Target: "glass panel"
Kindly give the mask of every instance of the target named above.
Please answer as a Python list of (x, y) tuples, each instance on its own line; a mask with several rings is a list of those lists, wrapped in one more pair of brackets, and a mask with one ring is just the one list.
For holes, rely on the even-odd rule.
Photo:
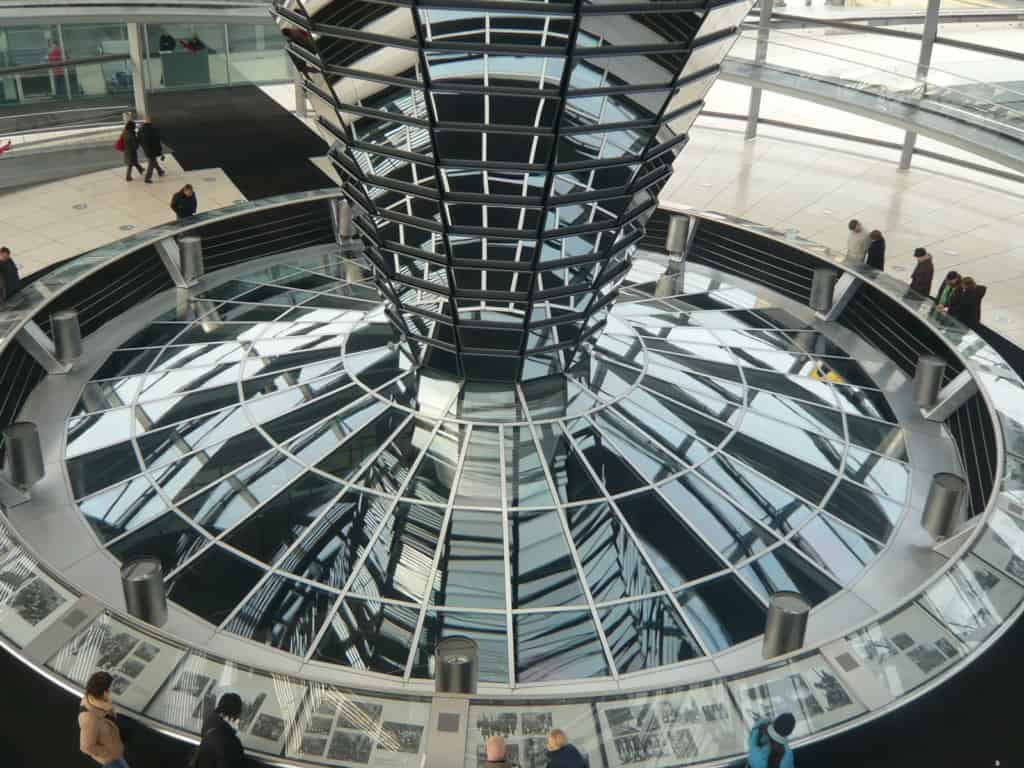
[(157, 639), (105, 613), (73, 638), (47, 662), (47, 667), (77, 685), (84, 686), (90, 675), (101, 670), (109, 672), (113, 676), (112, 691), (119, 707), (142, 711), (171, 674), (185, 653), (184, 649), (162, 638)]
[(430, 678), (435, 677), (434, 654), (438, 643), (446, 637), (467, 636), (478, 644), (480, 681), (508, 684), (509, 680), (508, 659), (508, 632), (505, 614), (427, 611), (412, 671), (413, 677)]
[(547, 733), (555, 727), (571, 735), (572, 744), (580, 752), (585, 764), (597, 768), (604, 765), (594, 719), (589, 705), (559, 705), (546, 702), (542, 704), (517, 703), (513, 706), (486, 706), (471, 704), (467, 721), (468, 726), (467, 751), (464, 768), (475, 768), (486, 763), (485, 743), (493, 735), (501, 735), (506, 741), (506, 758), (509, 763), (526, 768), (545, 768), (549, 762), (546, 741)]
[(619, 673), (627, 673), (687, 660), (703, 654), (672, 604), (666, 597), (635, 601), (600, 609), (599, 613), (612, 654)]
[(818, 604), (839, 591), (839, 586), (809, 563), (784, 545), (769, 552), (738, 571), (745, 580), (760, 596), (766, 603), (771, 594), (778, 591), (793, 591), (798, 592), (814, 605)]
[(864, 707), (844, 686), (834, 671), (822, 657), (815, 655), (792, 662), (773, 670), (728, 683), (744, 718), (750, 726), (766, 720), (770, 721), (782, 713), (792, 713), (796, 720), (796, 727), (790, 738), (796, 739), (840, 723), (864, 712)]
[(109, 546), (109, 551), (123, 563), (141, 557), (155, 557), (160, 560), (164, 574), (170, 574), (200, 549), (208, 541), (197, 530), (175, 513), (167, 512), (152, 522), (124, 536)]
[(212, 714), (219, 698), (223, 693), (232, 692), (241, 695), (243, 706), (237, 729), (238, 735), (244, 747), (273, 754), (281, 754), (289, 726), (295, 720), (306, 691), (305, 683), (284, 676), (263, 673), (214, 658), (192, 654), (187, 657), (174, 676), (145, 711), (146, 716), (192, 733), (199, 733), (206, 718)]
[[(256, 584), (264, 572), (255, 565), (218, 547), (214, 546), (206, 550), (191, 564), (167, 580), (167, 597), (214, 625), (220, 625)], [(212, 590), (209, 585), (218, 585)]]
[(259, 24), (228, 24), (228, 35), (230, 50), (229, 64), (231, 69), (230, 76), (232, 83), (248, 82), (253, 83), (263, 83), (289, 80), (290, 76), (284, 49), (284, 39), (275, 25)]
[(227, 45), (224, 26), (215, 24), (166, 23), (145, 25), (148, 59), (148, 84), (150, 89), (179, 88), (228, 84)]
[(510, 514), (509, 540), (510, 544), (512, 604), (513, 608), (533, 608), (575, 604), (583, 604), (585, 600), (574, 563), (566, 542), (559, 512), (555, 510), (536, 512), (516, 512)]
[(763, 634), (766, 610), (741, 583), (735, 576), (729, 575), (704, 583), (678, 594), (678, 598), (689, 624), (699, 635), (705, 647), (712, 653)]
[(501, 514), (495, 511), (482, 511), (453, 509), (448, 527), (447, 540), (442, 549), (438, 565), (440, 585), (434, 596), (434, 604), (474, 608), (504, 608), (506, 575), (504, 554), (505, 540)]
[(277, 576), (271, 576), (249, 598), (226, 626), (227, 631), (270, 645), (303, 657), (311, 648), (310, 644), (330, 615), (337, 598), (337, 594), (303, 583)]
[(540, 681), (604, 676), (609, 674), (603, 649), (590, 612), (569, 611), (554, 613), (519, 614), (514, 617), (514, 630), (517, 680), (524, 683)]
[(918, 605), (912, 605), (900, 611), (849, 635), (845, 638), (852, 652), (839, 654), (835, 662), (845, 669), (853, 670), (859, 665), (864, 666), (892, 696), (901, 696), (927, 681), (963, 657), (964, 649), (961, 643)]
[(313, 656), (314, 660), (331, 662), (363, 670), (403, 676), (413, 639), (413, 633), (419, 617), (419, 607), (405, 606), (348, 598), (343, 603), (339, 611), (331, 620), (327, 631)]
[(167, 506), (163, 499), (152, 486), (148, 477), (141, 476), (93, 496), (80, 500), (78, 504), (80, 509), (92, 526), (97, 535), (105, 542), (139, 527), (167, 510)]

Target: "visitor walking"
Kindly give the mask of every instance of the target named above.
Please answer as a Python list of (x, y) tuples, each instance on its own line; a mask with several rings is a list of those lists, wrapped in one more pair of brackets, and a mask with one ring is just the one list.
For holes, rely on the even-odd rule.
[(18, 268), (12, 257), (10, 249), (3, 245), (0, 249), (0, 301), (5, 301), (11, 297), (20, 290), (21, 284), (19, 272)]
[(855, 263), (859, 263), (863, 262), (868, 248), (868, 232), (864, 226), (856, 219), (851, 219), (848, 224), (847, 259)]
[(924, 297), (929, 297), (934, 274), (934, 267), (931, 254), (923, 247), (917, 247), (914, 252), (914, 257), (917, 262), (911, 276), (910, 289)]
[(960, 282), (960, 290), (955, 293), (948, 306), (948, 314), (955, 318), (971, 329), (977, 330), (980, 325), (981, 302), (987, 290), (986, 286), (978, 285), (973, 278), (965, 275)]
[(242, 700), (237, 693), (224, 693), (213, 711), (204, 721), (202, 727), (201, 742), (190, 768), (244, 768), (245, 764), (244, 750), (237, 734), (237, 730), (243, 707)]
[(80, 731), (80, 750), (105, 768), (130, 768), (124, 758), (124, 747), (111, 695), (112, 675), (104, 670), (91, 675), (86, 684), (85, 693), (80, 703), (78, 719)]
[(561, 729), (555, 729), (549, 732), (547, 739), (547, 753), (548, 761), (547, 768), (586, 768), (587, 762), (578, 750), (569, 742), (566, 734)]
[(154, 170), (158, 173), (159, 177), (163, 177), (165, 173), (156, 160), (163, 159), (163, 149), (159, 130), (152, 122), (150, 117), (146, 115), (138, 132), (138, 142), (148, 160), (144, 183), (152, 183), (152, 177)]
[(961, 276), (957, 271), (949, 271), (940, 287), (937, 298), (937, 308), (941, 310), (947, 308), (955, 295), (959, 292)]
[(127, 169), (126, 176), (126, 181), (132, 181), (132, 170), (136, 169), (141, 176), (144, 172), (139, 162), (138, 153), (138, 140), (135, 123), (129, 119), (125, 124), (118, 142), (122, 151), (125, 165)]
[(872, 230), (869, 234), (869, 242), (866, 254), (865, 262), (868, 266), (878, 270), (884, 270), (886, 245), (885, 240), (882, 234), (879, 230)]
[(777, 716), (774, 721), (764, 720), (757, 722), (751, 730), (748, 740), (747, 768), (794, 768), (793, 754), (788, 744), (788, 738), (795, 728), (795, 717), (788, 712)]
[(197, 197), (191, 184), (186, 184), (182, 189), (175, 193), (171, 200), (170, 207), (176, 213), (178, 220), (186, 218), (195, 214), (197, 209)]

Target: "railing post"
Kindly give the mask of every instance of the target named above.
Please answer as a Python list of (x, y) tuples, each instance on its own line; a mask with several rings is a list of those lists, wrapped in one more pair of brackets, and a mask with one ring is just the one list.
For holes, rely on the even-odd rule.
[(157, 558), (148, 557), (134, 560), (124, 564), (121, 569), (122, 584), (127, 611), (136, 618), (156, 626), (164, 626), (168, 617), (165, 587), (161, 562)]
[(833, 268), (815, 268), (813, 274), (809, 305), (814, 311), (827, 315), (832, 307), (835, 285), (838, 274)]
[(922, 409), (930, 409), (936, 405), (946, 364), (944, 360), (938, 357), (929, 355), (924, 355), (919, 357), (915, 371), (914, 384), (915, 400)]
[(51, 330), (56, 358), (60, 363), (70, 366), (81, 357), (83, 349), (81, 332), (78, 313), (73, 310), (65, 310), (54, 313), (51, 317)]
[(950, 473), (939, 473), (934, 476), (924, 508), (922, 516), (922, 527), (938, 542), (951, 536), (966, 519), (964, 500), (966, 493), (966, 483), (964, 479)]
[(205, 273), (201, 238), (196, 235), (186, 235), (179, 238), (179, 245), (181, 257), (181, 272), (187, 286), (192, 286), (200, 280)]
[(763, 658), (768, 659), (796, 651), (803, 647), (808, 617), (811, 605), (802, 595), (796, 592), (780, 591), (770, 596), (762, 649)]

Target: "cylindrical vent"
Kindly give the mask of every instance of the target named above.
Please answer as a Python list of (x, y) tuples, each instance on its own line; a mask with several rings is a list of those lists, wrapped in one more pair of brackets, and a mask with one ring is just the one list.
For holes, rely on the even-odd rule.
[(674, 215), (670, 216), (665, 248), (668, 253), (674, 255), (680, 255), (684, 253), (688, 236), (690, 224), (690, 217), (682, 215)]
[(835, 270), (827, 268), (818, 268), (814, 270), (809, 304), (812, 309), (818, 312), (827, 313), (832, 307), (835, 285), (838, 275)]
[(923, 408), (933, 408), (937, 402), (946, 365), (945, 361), (939, 357), (926, 355), (919, 357), (915, 373), (914, 384), (915, 397), (919, 406)]
[(182, 275), (189, 285), (198, 281), (205, 273), (201, 238), (193, 235), (181, 236), (179, 243)]
[(342, 240), (347, 240), (353, 238), (355, 234), (355, 229), (353, 219), (353, 210), (350, 201), (346, 200), (339, 200), (337, 206), (337, 215), (338, 237)]
[(438, 645), (435, 654), (435, 690), (439, 693), (476, 694), (479, 674), (479, 655), (477, 643), (468, 637), (455, 636), (443, 639)]
[(12, 484), (23, 490), (29, 489), (44, 477), (45, 471), (42, 451), (37, 426), (30, 422), (16, 422), (9, 425), (3, 430), (10, 480)]
[(812, 605), (798, 592), (780, 591), (770, 596), (762, 649), (763, 658), (768, 659), (799, 650), (803, 646), (809, 612)]
[(66, 310), (54, 313), (51, 317), (51, 326), (56, 359), (62, 363), (71, 364), (80, 358), (82, 354), (82, 339), (78, 314), (75, 310)]
[(147, 557), (126, 562), (121, 569), (121, 576), (127, 612), (136, 618), (156, 626), (163, 626), (167, 620), (167, 611), (166, 594), (161, 563), (157, 558)]
[(967, 488), (965, 480), (958, 476), (950, 473), (938, 473), (934, 477), (927, 497), (922, 516), (922, 525), (936, 541), (949, 538), (965, 520), (965, 506), (964, 502)]

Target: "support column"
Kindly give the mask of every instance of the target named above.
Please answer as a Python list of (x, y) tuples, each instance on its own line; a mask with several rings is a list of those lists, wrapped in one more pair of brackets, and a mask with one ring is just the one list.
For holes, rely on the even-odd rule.
[(932, 409), (937, 402), (942, 380), (946, 365), (945, 361), (941, 358), (929, 355), (921, 355), (918, 360), (915, 372), (914, 383), (915, 400), (922, 409)]
[[(928, 0), (925, 21), (922, 33), (922, 37), (916, 74), (917, 80), (921, 81), (921, 96), (926, 95), (927, 85), (925, 81), (928, 75), (934, 45), (937, 35), (941, 0)], [(910, 168), (913, 154), (916, 143), (917, 132), (908, 130), (905, 135), (899, 166), (903, 171)]]
[(11, 484), (22, 491), (26, 491), (44, 477), (45, 471), (40, 439), (36, 425), (30, 422), (16, 422), (7, 426), (3, 431), (6, 453), (6, 463)]
[(56, 359), (62, 364), (70, 366), (81, 357), (83, 349), (81, 332), (78, 313), (73, 310), (65, 310), (54, 313), (51, 317), (51, 331), (53, 338)]
[(127, 27), (129, 43), (129, 53), (132, 66), (134, 103), (135, 114), (140, 117), (148, 114), (144, 76), (144, 63), (142, 39), (142, 25), (138, 23), (128, 23)]
[[(767, 58), (771, 19), (773, 8), (774, 0), (761, 0), (759, 4), (759, 15), (758, 34), (755, 52), (754, 65), (763, 65)], [(760, 108), (762, 90), (758, 87), (752, 87), (750, 97), (745, 134), (745, 138), (749, 140), (756, 137)], [(785, 5), (784, 1), (781, 5)]]
[(836, 270), (828, 268), (815, 268), (813, 274), (809, 304), (810, 308), (819, 313), (826, 314), (832, 309), (835, 286), (838, 275)]
[(967, 488), (964, 479), (950, 473), (939, 473), (934, 476), (924, 508), (922, 516), (922, 527), (938, 542), (951, 536), (965, 520), (964, 507), (964, 500)]
[(165, 587), (161, 562), (156, 558), (147, 557), (134, 560), (124, 564), (121, 569), (121, 577), (127, 611), (134, 617), (155, 626), (163, 626), (168, 618)]

